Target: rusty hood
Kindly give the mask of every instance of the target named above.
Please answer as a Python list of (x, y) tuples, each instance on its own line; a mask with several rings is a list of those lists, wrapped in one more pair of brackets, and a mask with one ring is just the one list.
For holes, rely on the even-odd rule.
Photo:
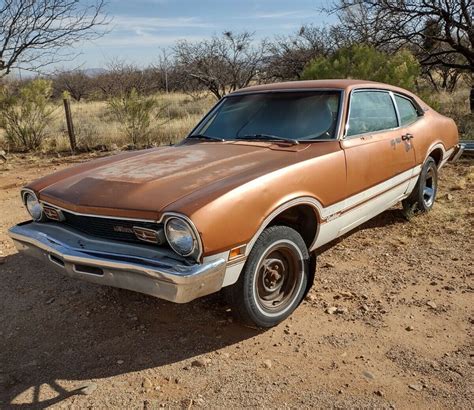
[(209, 194), (209, 186), (216, 186), (220, 191), (228, 189), (283, 167), (314, 157), (314, 150), (309, 145), (318, 145), (319, 154), (334, 151), (334, 144), (321, 143), (315, 144), (302, 144), (294, 146), (281, 146), (267, 143), (229, 142), (189, 142), (181, 145), (122, 154), (82, 164), (35, 181), (28, 187), (38, 192), (40, 199), (72, 211), (102, 215), (150, 219), (157, 219), (163, 209), (175, 202), (201, 189)]

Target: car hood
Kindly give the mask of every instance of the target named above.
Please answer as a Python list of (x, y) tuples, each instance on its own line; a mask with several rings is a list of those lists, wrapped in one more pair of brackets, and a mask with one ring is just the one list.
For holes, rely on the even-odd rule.
[(179, 145), (123, 154), (82, 164), (38, 180), (29, 186), (38, 193), (41, 200), (75, 212), (114, 216), (150, 219), (157, 219), (164, 208), (200, 189), (209, 193), (209, 187), (214, 186), (221, 191), (241, 184), (270, 172), (315, 156), (307, 152), (311, 145), (318, 145), (320, 154), (333, 150), (325, 143), (284, 146), (263, 142), (201, 142), (195, 141)]

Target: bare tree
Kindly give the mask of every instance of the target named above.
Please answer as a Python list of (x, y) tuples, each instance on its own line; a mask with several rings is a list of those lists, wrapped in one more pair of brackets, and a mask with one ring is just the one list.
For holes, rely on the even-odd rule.
[(254, 37), (252, 33), (246, 32), (235, 34), (231, 32), (226, 32), (220, 37), (214, 36), (212, 39), (194, 43), (186, 41), (180, 41), (175, 47), (176, 63), (186, 72), (188, 76), (195, 79), (204, 86), (215, 96), (219, 99), (229, 92), (246, 86), (256, 79), (262, 66), (267, 49), (267, 43), (264, 41), (257, 45), (253, 43)]
[[(417, 49), (423, 49), (428, 40), (431, 44), (431, 51), (427, 53), (422, 64), (430, 62), (441, 64), (454, 68), (474, 70), (474, 31), (472, 23), (473, 0), (446, 0), (442, 1), (428, 0), (340, 0), (339, 4), (331, 11), (341, 13), (343, 22), (350, 23), (350, 29), (359, 34), (357, 40), (371, 44), (397, 47), (401, 47), (408, 44)], [(463, 57), (463, 61), (453, 62), (448, 58), (453, 54), (457, 54)], [(436, 25), (436, 30), (426, 30), (427, 26)], [(360, 36), (365, 32), (365, 37)]]
[(320, 56), (326, 56), (333, 47), (332, 36), (328, 30), (310, 25), (304, 25), (296, 33), (289, 36), (278, 37), (269, 46), (269, 55), (267, 59), (265, 73), (268, 78), (280, 80), (292, 80), (300, 79), (303, 70), (309, 61)]
[(52, 76), (54, 93), (55, 96), (60, 96), (63, 91), (67, 91), (74, 100), (79, 101), (89, 95), (92, 90), (92, 85), (93, 81), (84, 71), (78, 70), (73, 70), (69, 71), (61, 71)]
[[(352, 34), (355, 41), (368, 43), (387, 50), (395, 50), (402, 47), (409, 47), (419, 59), (420, 63), (426, 69), (431, 67), (441, 69), (451, 77), (454, 70), (466, 71), (472, 75), (474, 71), (474, 30), (473, 26), (474, 0), (340, 0), (330, 11), (338, 14), (342, 23)], [(454, 78), (460, 74), (456, 73)], [(474, 88), (474, 79), (472, 84)]]
[(379, 18), (378, 13), (362, 0), (340, 0), (333, 8), (328, 10), (331, 13), (336, 13), (340, 23), (335, 25), (333, 30), (337, 32), (340, 42), (336, 42), (338, 47), (349, 47), (358, 44), (370, 45), (375, 47), (384, 51), (389, 51), (390, 49), (384, 37), (386, 33), (385, 22)]
[(104, 13), (104, 0), (99, 0), (95, 3), (88, 3), (82, 4), (77, 0), (0, 0), (0, 78), (6, 76), (14, 68), (36, 71), (49, 64), (74, 57), (70, 52), (65, 49), (81, 41), (94, 39), (104, 34), (97, 30), (108, 22)]
[(144, 69), (141, 69), (132, 64), (120, 59), (116, 59), (108, 62), (106, 71), (96, 76), (94, 79), (95, 88), (101, 92), (107, 98), (128, 95), (132, 90), (136, 90), (141, 95), (150, 94), (161, 88), (162, 83), (159, 72), (152, 67)]
[(464, 57), (458, 53), (448, 53), (443, 57), (444, 62), (439, 62), (436, 57), (431, 57), (439, 54), (442, 50), (449, 51), (449, 46), (444, 43), (437, 40), (436, 39), (442, 36), (442, 26), (437, 19), (430, 19), (426, 20), (423, 36), (423, 44), (418, 50), (418, 58), (423, 64), (423, 74), (430, 82), (435, 90), (438, 91), (441, 89), (451, 92), (454, 90), (459, 80), (467, 70), (454, 66), (465, 61)]

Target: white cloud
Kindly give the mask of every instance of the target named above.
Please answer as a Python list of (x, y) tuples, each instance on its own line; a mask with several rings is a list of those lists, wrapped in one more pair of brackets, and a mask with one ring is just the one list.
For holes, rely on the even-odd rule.
[(132, 36), (128, 35), (124, 36), (108, 36), (95, 41), (91, 45), (91, 47), (95, 46), (106, 47), (128, 47), (132, 46), (135, 48), (155, 46), (160, 47), (174, 45), (178, 40), (199, 41), (207, 36), (187, 35), (155, 35), (146, 33), (142, 33), (141, 35)]
[(210, 23), (201, 21), (200, 19), (192, 17), (172, 17), (168, 18), (150, 17), (126, 16), (115, 16), (112, 21), (112, 28), (118, 30), (156, 30), (162, 28), (212, 28), (215, 26)]
[(316, 15), (315, 10), (295, 10), (291, 11), (288, 11), (264, 13), (260, 13), (253, 16), (252, 15), (253, 18), (266, 19), (272, 19), (295, 18), (303, 18), (307, 17), (312, 14), (312, 13)]

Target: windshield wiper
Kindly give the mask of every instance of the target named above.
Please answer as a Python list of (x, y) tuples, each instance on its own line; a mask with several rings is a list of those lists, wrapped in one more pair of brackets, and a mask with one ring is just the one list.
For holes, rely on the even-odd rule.
[(186, 138), (190, 138), (201, 139), (219, 141), (221, 142), (226, 141), (223, 138), (215, 137), (202, 134), (194, 134), (196, 135), (191, 135)]
[(288, 143), (294, 145), (298, 145), (300, 141), (292, 139), (269, 134), (252, 134), (250, 135), (237, 136), (236, 139), (248, 139), (261, 140), (276, 141), (280, 141)]

